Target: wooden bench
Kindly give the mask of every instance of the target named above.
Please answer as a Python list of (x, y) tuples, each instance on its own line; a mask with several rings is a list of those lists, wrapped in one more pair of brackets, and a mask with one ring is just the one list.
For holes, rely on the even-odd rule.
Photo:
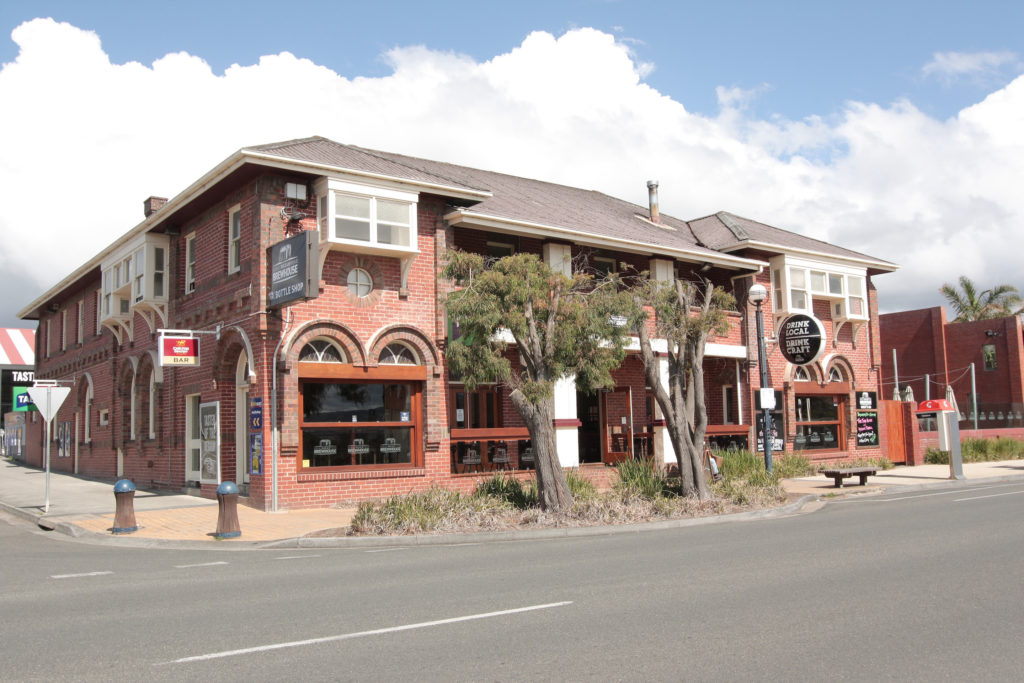
[(859, 476), (859, 484), (862, 486), (866, 484), (867, 477), (877, 473), (877, 468), (871, 467), (855, 467), (851, 468), (839, 468), (823, 470), (819, 473), (834, 479), (835, 487), (839, 488), (843, 487), (843, 480), (848, 477)]

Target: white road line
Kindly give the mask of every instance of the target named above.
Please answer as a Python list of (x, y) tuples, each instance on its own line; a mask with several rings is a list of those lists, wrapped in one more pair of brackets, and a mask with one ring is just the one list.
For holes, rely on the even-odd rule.
[(320, 557), (320, 554), (310, 554), (312, 555), (289, 556), (278, 557), (273, 559), (280, 560), (289, 560), (298, 559), (313, 558)]
[(954, 502), (960, 502), (988, 498), (1019, 494), (1024, 493), (1024, 490), (1016, 491), (996, 494), (992, 494), (981, 496), (977, 496), (958, 499), (954, 499), (953, 503)]
[(229, 563), (225, 561), (218, 561), (214, 562), (202, 563), (195, 564), (179, 565), (175, 565), (175, 568), (188, 568), (201, 567), (222, 565), (226, 565)]
[(114, 574), (112, 571), (97, 571), (93, 572), (58, 575), (51, 575), (50, 578), (55, 579), (75, 578), (108, 575)]
[(167, 664), (176, 664), (196, 662), (274, 650), (333, 642), (369, 636), (386, 634), (424, 628), (540, 610), (570, 605), (573, 601), (564, 601), (498, 611), (404, 625), (318, 638), (280, 643), (187, 657), (167, 662)]
[[(852, 499), (844, 499), (830, 502), (838, 504), (865, 503), (883, 503), (945, 495), (952, 495), (965, 492), (963, 489), (954, 490), (914, 495), (909, 495), (893, 498), (874, 498)], [(977, 491), (1010, 486), (1016, 486), (1020, 484), (1013, 483), (970, 488), (965, 491)]]

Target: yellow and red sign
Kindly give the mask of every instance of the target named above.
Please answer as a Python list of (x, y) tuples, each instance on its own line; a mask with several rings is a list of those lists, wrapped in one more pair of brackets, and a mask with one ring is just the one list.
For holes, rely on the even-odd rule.
[(161, 366), (195, 366), (199, 365), (199, 340), (195, 337), (162, 337)]

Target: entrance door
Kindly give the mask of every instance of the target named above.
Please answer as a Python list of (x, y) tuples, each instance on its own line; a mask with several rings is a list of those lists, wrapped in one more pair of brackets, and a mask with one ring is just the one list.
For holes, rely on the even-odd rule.
[(607, 464), (613, 464), (632, 457), (632, 440), (633, 431), (632, 408), (632, 394), (631, 387), (620, 387), (608, 392), (602, 392), (601, 397), (603, 420), (602, 442), (604, 454), (603, 461)]
[(193, 394), (185, 397), (186, 418), (185, 423), (185, 442), (186, 482), (194, 482), (197, 486), (201, 479), (201, 428), (199, 414), (200, 394)]
[(235, 412), (236, 418), (235, 433), (235, 471), (236, 483), (243, 494), (248, 495), (248, 485), (250, 481), (250, 468), (248, 459), (249, 433), (249, 415), (248, 394), (249, 386), (247, 354), (243, 351), (240, 355), (236, 370), (236, 395)]
[(577, 392), (577, 414), (581, 424), (578, 430), (579, 463), (598, 463), (602, 462), (601, 409), (598, 394)]
[(893, 464), (907, 464), (907, 451), (905, 423), (904, 403), (897, 401), (880, 401), (884, 410), (886, 440), (885, 441), (886, 455)]

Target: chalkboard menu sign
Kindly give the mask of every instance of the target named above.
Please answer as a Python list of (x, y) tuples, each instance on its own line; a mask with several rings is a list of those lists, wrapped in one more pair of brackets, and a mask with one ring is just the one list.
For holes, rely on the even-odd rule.
[(857, 435), (857, 447), (875, 447), (879, 445), (878, 424), (878, 413), (874, 411), (856, 411)]

